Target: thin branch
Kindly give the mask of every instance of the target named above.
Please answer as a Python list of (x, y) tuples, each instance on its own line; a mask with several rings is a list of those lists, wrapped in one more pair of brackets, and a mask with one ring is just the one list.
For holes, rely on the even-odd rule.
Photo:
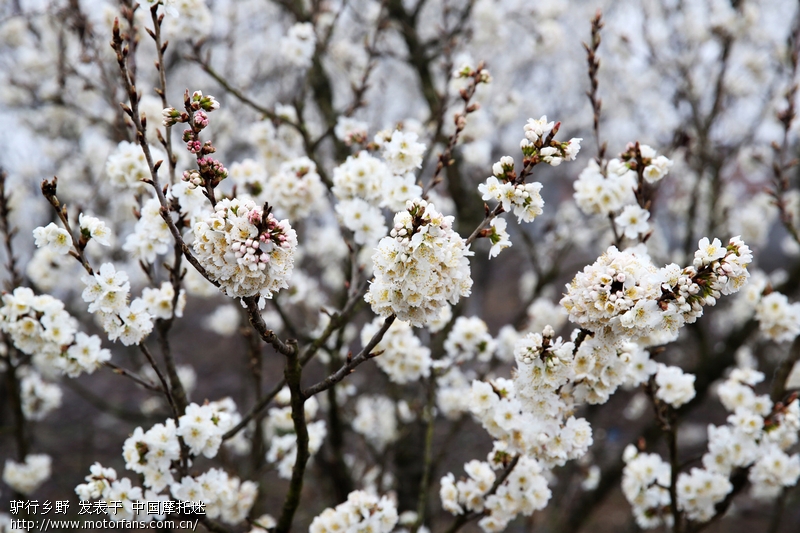
[[(300, 357), (300, 362), (303, 367), (310, 362), (318, 351), (327, 341), (333, 333), (347, 324), (354, 313), (357, 304), (361, 302), (365, 291), (365, 287), (357, 288), (355, 293), (351, 295), (343, 309), (331, 316), (329, 323), (321, 335), (306, 348)], [(267, 394), (256, 403), (237, 425), (223, 435), (223, 440), (227, 440), (246, 427), (249, 422), (256, 417), (270, 404), (272, 400), (287, 383), (284, 378)]]
[(62, 383), (99, 411), (109, 414), (121, 420), (142, 425), (153, 422), (153, 416), (161, 418), (160, 413), (155, 413), (152, 417), (137, 411), (127, 410), (117, 405), (111, 403), (105, 399), (100, 397), (81, 385), (78, 381), (71, 379), (65, 379)]
[(597, 93), (599, 85), (598, 76), (600, 61), (597, 57), (597, 52), (601, 43), (601, 36), (600, 31), (603, 27), (602, 14), (599, 8), (591, 23), (591, 44), (582, 43), (587, 54), (588, 73), (590, 81), (590, 89), (586, 94), (590, 101), (593, 112), (593, 130), (597, 148), (597, 153), (596, 160), (601, 167), (605, 156), (606, 144), (601, 142), (599, 127), (602, 105), (602, 100), (598, 98)]
[(303, 394), (306, 398), (310, 397), (331, 387), (353, 372), (355, 368), (364, 362), (378, 355), (371, 353), (372, 349), (379, 343), (394, 321), (396, 316), (392, 315), (385, 319), (383, 324), (370, 340), (355, 357), (349, 357), (344, 365), (338, 370), (322, 381), (304, 390)]
[(489, 79), (484, 63), (480, 62), (475, 70), (471, 71), (468, 76), (469, 80), (468, 86), (460, 91), (460, 96), (463, 102), (463, 108), (461, 112), (455, 114), (454, 118), (455, 130), (449, 139), (444, 151), (439, 154), (437, 164), (433, 175), (431, 179), (424, 189), (422, 197), (426, 199), (429, 191), (438, 185), (443, 179), (441, 174), (443, 169), (456, 163), (453, 157), (453, 152), (460, 136), (467, 124), (467, 119), (468, 115), (475, 112), (480, 108), (479, 104), (471, 102), (475, 95), (478, 86), (483, 83), (487, 83)]
[(138, 345), (145, 356), (156, 374), (161, 384), (161, 386), (171, 408), (175, 419), (176, 425), (178, 424), (178, 420), (180, 416), (179, 411), (171, 392), (168, 384), (156, 362), (153, 356), (144, 343)]
[[(169, 43), (168, 41), (162, 43), (161, 29), (164, 17), (164, 14), (158, 15), (158, 2), (151, 7), (151, 16), (154, 26), (152, 32), (149, 28), (145, 28), (155, 42), (157, 55), (156, 65), (159, 75), (159, 88), (156, 88), (156, 93), (160, 96), (163, 108), (169, 107), (166, 97), (166, 68), (164, 62), (164, 55)], [(177, 159), (172, 150), (172, 125), (165, 125), (166, 139), (161, 138), (159, 131), (159, 137), (165, 149), (168, 158), (170, 183), (174, 183)]]
[(109, 362), (104, 362), (103, 365), (111, 369), (116, 374), (124, 376), (130, 379), (139, 385), (150, 391), (162, 393), (165, 392), (162, 388), (142, 378), (133, 372), (129, 370)]
[(332, 182), (316, 156), (316, 149), (325, 135), (313, 142), (310, 135), (302, 120), (295, 122), (287, 119), (279, 115), (272, 110), (260, 104), (229, 83), (222, 74), (218, 72), (211, 66), (209, 57), (202, 57), (200, 44), (194, 44), (193, 54), (187, 58), (196, 63), (226, 91), (242, 103), (278, 124), (284, 124), (290, 126), (300, 134), (307, 156), (316, 164), (317, 172), (322, 180), (328, 187), (332, 187)]
[(222, 436), (222, 441), (227, 440), (235, 436), (240, 431), (246, 427), (250, 421), (269, 405), (269, 404), (286, 385), (285, 377), (256, 403), (247, 415), (243, 416), (240, 422), (233, 427)]

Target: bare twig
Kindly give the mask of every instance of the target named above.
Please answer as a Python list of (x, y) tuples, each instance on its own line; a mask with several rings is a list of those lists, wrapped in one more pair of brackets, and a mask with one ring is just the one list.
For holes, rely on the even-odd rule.
[(599, 83), (598, 78), (598, 73), (600, 65), (600, 61), (597, 54), (601, 41), (601, 36), (600, 31), (603, 27), (602, 14), (599, 9), (591, 23), (591, 44), (582, 43), (587, 54), (588, 73), (590, 81), (590, 89), (586, 94), (590, 101), (593, 112), (593, 130), (597, 148), (596, 162), (602, 168), (605, 155), (606, 143), (601, 143), (599, 131), (599, 125), (602, 106), (602, 101), (597, 95)]
[(162, 391), (166, 396), (174, 415), (176, 425), (178, 424), (178, 420), (180, 416), (178, 408), (176, 405), (168, 384), (156, 362), (153, 356), (144, 343), (141, 343), (139, 346), (142, 352), (155, 372), (161, 384)]
[(441, 174), (443, 169), (454, 164), (453, 152), (460, 136), (466, 126), (468, 115), (475, 112), (480, 108), (479, 104), (471, 102), (476, 92), (478, 86), (483, 83), (487, 83), (489, 79), (484, 63), (480, 62), (476, 68), (464, 76), (470, 80), (466, 88), (461, 89), (460, 96), (463, 102), (463, 107), (462, 111), (454, 115), (455, 130), (449, 139), (444, 151), (439, 154), (435, 171), (431, 179), (424, 189), (422, 197), (426, 199), (429, 191), (438, 185), (443, 179)]
[(324, 380), (304, 390), (303, 394), (306, 398), (312, 396), (329, 388), (342, 380), (348, 375), (353, 372), (355, 368), (365, 361), (374, 357), (379, 354), (371, 354), (372, 349), (379, 343), (394, 321), (396, 316), (392, 315), (385, 319), (383, 324), (370, 340), (355, 357), (348, 357), (347, 362), (334, 373), (329, 376)]
[[(166, 69), (164, 61), (164, 55), (167, 49), (169, 42), (162, 42), (161, 30), (164, 17), (163, 13), (159, 15), (158, 10), (159, 4), (155, 3), (150, 9), (152, 19), (154, 26), (153, 30), (145, 28), (154, 41), (156, 46), (157, 59), (155, 64), (159, 74), (159, 86), (155, 92), (160, 96), (163, 108), (169, 107), (166, 97)], [(172, 125), (165, 125), (166, 139), (161, 138), (159, 131), (159, 137), (166, 151), (168, 160), (170, 183), (174, 183), (177, 158), (172, 149)]]
[(146, 389), (149, 390), (160, 393), (165, 392), (162, 388), (155, 384), (142, 378), (133, 372), (129, 370), (109, 362), (105, 362), (103, 365), (113, 370), (113, 372), (119, 375), (125, 376)]

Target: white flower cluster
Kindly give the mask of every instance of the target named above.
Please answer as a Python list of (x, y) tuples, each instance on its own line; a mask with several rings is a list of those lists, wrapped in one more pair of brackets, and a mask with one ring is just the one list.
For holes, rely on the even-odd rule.
[(536, 414), (556, 416), (565, 408), (565, 404), (559, 399), (556, 391), (567, 384), (573, 376), (572, 357), (576, 346), (571, 342), (564, 343), (560, 337), (553, 339), (554, 331), (548, 325), (542, 334), (530, 333), (516, 342), (514, 352), (518, 363), (515, 384), (517, 396), (524, 407), (529, 407), (529, 411)]
[(38, 289), (44, 292), (50, 292), (60, 286), (64, 279), (63, 275), (78, 266), (74, 258), (68, 255), (61, 255), (50, 247), (38, 248), (28, 262), (25, 272), (28, 277)]
[(539, 193), (543, 185), (539, 182), (525, 183), (516, 183), (510, 177), (510, 173), (513, 172), (514, 164), (513, 158), (505, 156), (492, 167), (494, 175), (489, 177), (486, 181), (478, 186), (484, 201), (494, 200), (502, 204), (504, 212), (512, 212), (518, 219), (518, 223), (523, 221), (530, 222), (543, 213), (544, 201)]
[[(470, 408), (472, 412), (494, 439), (506, 442), (509, 452), (531, 456), (547, 468), (564, 465), (567, 461), (583, 456), (592, 442), (592, 429), (584, 418), (577, 419), (571, 416), (571, 412), (555, 392), (547, 394), (547, 387), (540, 387), (531, 381), (531, 374), (535, 372), (526, 369), (522, 362), (518, 366), (519, 374), (515, 381), (497, 378), (491, 382), (472, 381)], [(517, 391), (517, 384), (526, 390)]]
[[(249, 139), (256, 145), (260, 158), (260, 162), (264, 164), (264, 172), (273, 172), (277, 170), (282, 162), (301, 155), (304, 151), (302, 147), (302, 136), (290, 125), (282, 123), (276, 126), (269, 120), (263, 120), (252, 125), (249, 130)], [(278, 104), (276, 108), (276, 114), (281, 115)], [(247, 190), (252, 194), (254, 192)]]
[(423, 193), (422, 188), (417, 184), (416, 179), (413, 173), (408, 173), (404, 174), (392, 174), (383, 184), (383, 196), (380, 205), (388, 208), (393, 211), (401, 211), (405, 206), (407, 201), (417, 198)]
[(352, 427), (354, 431), (362, 435), (378, 452), (382, 452), (387, 445), (398, 439), (400, 435), (398, 431), (395, 403), (388, 396), (378, 395), (361, 395), (356, 402), (356, 415), (352, 422)]
[(341, 115), (337, 118), (337, 122), (334, 131), (335, 137), (349, 146), (355, 143), (362, 143), (366, 141), (368, 129), (368, 124), (351, 117)]
[(379, 208), (360, 198), (351, 198), (353, 199), (343, 200), (336, 204), (335, 209), (344, 226), (354, 233), (354, 239), (356, 243), (373, 246), (381, 239), (386, 236), (387, 230), (385, 223), (384, 217)]
[(490, 223), (490, 228), (491, 233), (488, 236), (492, 245), (489, 254), (489, 258), (496, 257), (504, 249), (512, 246), (509, 235), (507, 231), (507, 221), (503, 218), (494, 218)]
[(311, 66), (311, 62), (316, 46), (316, 37), (313, 24), (308, 22), (294, 24), (280, 42), (282, 55), (288, 62), (297, 67), (302, 68), (307, 68)]
[(317, 171), (316, 164), (306, 156), (282, 162), (277, 173), (270, 176), (266, 182), (269, 198), (278, 213), (286, 215), (289, 219), (297, 220), (307, 217), (312, 213), (319, 209), (324, 202), (326, 190)]
[[(267, 417), (263, 423), (265, 441), (270, 443), (266, 458), (269, 463), (277, 463), (278, 474), (281, 478), (290, 479), (296, 459), (297, 449), (296, 443), (297, 439), (292, 418), (292, 409), (290, 405), (291, 396), (288, 388), (284, 387), (276, 397), (275, 402), (281, 407), (273, 407), (269, 409)], [(327, 433), (325, 420), (312, 421), (318, 412), (319, 405), (315, 398), (311, 397), (304, 402), (304, 414), (307, 424), (309, 439), (309, 452), (312, 457), (317, 453), (321, 446)]]
[(588, 215), (596, 214), (605, 215), (616, 212), (626, 205), (637, 203), (634, 194), (637, 184), (637, 174), (621, 163), (615, 163), (616, 159), (609, 162), (604, 172), (595, 160), (591, 160), (573, 184), (575, 190), (574, 198), (581, 211)]
[(32, 231), (35, 240), (35, 244), (38, 248), (47, 247), (61, 255), (65, 255), (69, 253), (73, 243), (70, 234), (64, 229), (51, 222), (51, 223), (44, 227), (38, 227)]
[[(577, 403), (602, 404), (621, 386), (637, 386), (647, 381), (657, 370), (657, 364), (649, 358), (649, 353), (637, 343), (624, 342), (620, 345), (609, 344), (606, 338), (598, 335), (583, 340), (575, 354), (572, 364), (574, 375), (574, 384), (573, 397)], [(573, 332), (573, 340), (578, 336)]]
[(545, 114), (538, 119), (529, 118), (524, 127), (525, 139), (533, 143), (541, 141), (553, 131), (555, 124), (553, 121), (548, 122)]
[(567, 286), (567, 293), (560, 302), (569, 312), (570, 320), (588, 330), (610, 337), (610, 341), (627, 338), (648, 345), (660, 344), (674, 340), (685, 323), (691, 323), (701, 316), (703, 305), (714, 305), (721, 294), (730, 294), (739, 290), (748, 276), (746, 266), (753, 260), (749, 248), (736, 236), (724, 248), (717, 238), (711, 243), (706, 237), (700, 241), (693, 265), (682, 269), (674, 263), (659, 270), (655, 267), (642, 247), (620, 251), (612, 245), (594, 264), (585, 267)]
[(259, 295), (270, 298), (275, 291), (288, 287), (288, 280), (294, 267), (294, 255), (297, 245), (296, 233), (286, 220), (278, 221), (269, 211), (265, 212), (250, 200), (224, 199), (217, 203), (214, 212), (194, 224), (195, 239), (193, 247), (199, 261), (212, 277), (219, 282), (221, 287), (229, 297), (243, 297)]
[(672, 166), (673, 162), (663, 155), (657, 155), (656, 150), (649, 146), (643, 144), (639, 146), (642, 159), (645, 165), (643, 175), (645, 181), (652, 184), (659, 181), (668, 174), (669, 170)]
[(490, 360), (496, 348), (496, 342), (489, 333), (487, 324), (478, 317), (465, 317), (461, 316), (456, 319), (444, 343), (445, 352), (450, 360), (455, 363), (460, 363), (477, 358), (480, 361), (485, 362)]
[[(244, 192), (251, 196), (256, 202), (262, 202), (266, 200), (266, 186), (268, 177), (266, 168), (259, 162), (253, 159), (247, 158), (240, 162), (232, 163), (229, 169), (229, 177), (238, 189), (237, 190)], [(197, 188), (192, 189), (197, 191)], [(201, 197), (205, 198), (200, 194)]]
[(309, 528), (309, 533), (357, 533), (361, 532), (380, 533), (391, 533), (398, 520), (398, 515), (395, 503), (385, 496), (379, 498), (362, 490), (349, 493), (347, 501), (332, 508), (328, 508), (313, 520)]
[(87, 309), (91, 313), (112, 313), (120, 311), (127, 305), (130, 289), (130, 283), (127, 273), (123, 271), (118, 271), (112, 263), (104, 263), (94, 275), (84, 274), (82, 280), (86, 286), (82, 294), (83, 300), (90, 304)]
[(182, 478), (180, 483), (173, 483), (169, 489), (175, 500), (191, 502), (204, 502), (206, 518), (215, 519), (220, 518), (223, 522), (233, 525), (238, 524), (245, 520), (257, 497), (258, 485), (251, 481), (241, 481), (238, 477), (230, 476), (223, 470), (213, 468), (196, 477), (186, 476)]
[(21, 398), (23, 415), (29, 420), (41, 420), (50, 412), (61, 406), (62, 398), (62, 391), (56, 384), (52, 384), (43, 380), (38, 372), (32, 371), (28, 371), (20, 381), (20, 394)]
[(667, 273), (660, 273), (646, 253), (637, 249), (620, 251), (612, 245), (594, 264), (586, 266), (567, 287), (567, 293), (560, 302), (567, 309), (571, 321), (588, 330), (603, 333), (608, 329), (615, 336), (637, 339), (647, 335), (663, 321), (658, 301), (662, 294), (661, 285)]
[[(160, 288), (144, 288), (141, 297), (146, 306), (148, 313), (155, 318), (166, 319), (170, 319), (173, 315), (173, 300), (175, 300), (175, 294), (173, 284), (166, 281), (162, 283)], [(182, 317), (186, 301), (185, 289), (181, 289), (177, 299), (177, 304), (174, 311), (174, 316), (178, 317)]]
[(669, 404), (674, 408), (678, 408), (695, 397), (695, 391), (694, 387), (695, 377), (694, 375), (683, 372), (681, 368), (674, 366), (669, 366), (659, 363), (657, 372), (655, 375), (655, 383), (657, 387), (655, 397)]
[(361, 151), (355, 156), (349, 156), (346, 161), (333, 170), (333, 186), (332, 191), (338, 200), (344, 201), (359, 198), (376, 207), (386, 207), (394, 211), (399, 211), (403, 209), (407, 201), (419, 197), (422, 193), (422, 188), (416, 184), (416, 179), (413, 173), (393, 173), (394, 169), (379, 159), (371, 155), (366, 151)]
[(795, 485), (800, 475), (800, 457), (797, 453), (791, 456), (784, 453), (797, 443), (800, 426), (800, 403), (796, 399), (784, 406), (774, 406), (768, 395), (756, 395), (752, 388), (764, 379), (763, 373), (750, 368), (735, 368), (727, 379), (716, 391), (724, 407), (732, 413), (727, 419), (728, 425), (717, 427), (710, 424), (708, 430), (709, 440), (708, 451), (703, 457), (703, 465), (707, 470), (729, 476), (735, 468), (745, 468), (752, 465), (749, 475), (753, 495), (762, 498), (775, 498), (783, 487)]
[(153, 515), (137, 514), (134, 508), (134, 502), (143, 500), (152, 501), (162, 499), (153, 491), (147, 491), (143, 493), (141, 487), (133, 486), (129, 478), (117, 479), (117, 472), (111, 468), (105, 468), (99, 463), (95, 463), (90, 468), (90, 474), (84, 478), (86, 483), (78, 485), (74, 490), (82, 501), (93, 499), (99, 499), (107, 502), (116, 501), (121, 502), (121, 507), (107, 506), (107, 513), (112, 520), (132, 520), (136, 518), (143, 520), (151, 520), (157, 517)]
[(104, 362), (109, 360), (111, 356), (109, 351), (100, 347), (101, 341), (96, 335), (89, 336), (81, 332), (77, 332), (77, 322), (64, 308), (63, 302), (49, 295), (36, 296), (30, 288), (19, 287), (12, 293), (2, 295), (3, 305), (0, 309), (0, 329), (9, 336), (15, 347), (24, 353), (33, 356), (33, 364), (48, 376), (53, 368), (71, 377), (76, 377), (83, 372), (91, 373)]
[(338, 200), (346, 200), (356, 198), (360, 198), (374, 205), (380, 205), (385, 197), (384, 190), (384, 184), (391, 178), (392, 174), (387, 165), (379, 159), (371, 155), (366, 151), (362, 151), (354, 156), (348, 156), (345, 162), (333, 169), (333, 186), (332, 191)]
[[(171, 201), (173, 198), (178, 200), (181, 209), (181, 213), (185, 213), (188, 219), (193, 221), (200, 216), (206, 205), (207, 199), (204, 193), (205, 189), (197, 186), (188, 181), (180, 181), (171, 186), (168, 191), (167, 202)], [(146, 252), (149, 251), (146, 246), (142, 249)], [(135, 249), (130, 253), (137, 253)], [(129, 239), (133, 238), (132, 234)]]
[(526, 456), (520, 456), (517, 463), (506, 479), (489, 495), (496, 480), (496, 475), (493, 470), (504, 468), (511, 459), (503, 443), (495, 442), (494, 447), (486, 462), (473, 460), (463, 466), (469, 477), (456, 481), (451, 472), (441, 479), (440, 496), (444, 509), (455, 515), (473, 512), (487, 514), (477, 523), (485, 533), (498, 533), (506, 529), (508, 523), (519, 514), (530, 516), (534, 511), (543, 509), (547, 504), (551, 496), (542, 468), (536, 460)]
[(680, 473), (677, 480), (678, 509), (683, 510), (691, 521), (704, 522), (709, 520), (717, 513), (715, 506), (724, 499), (733, 487), (727, 476), (699, 468), (692, 468), (690, 474)]
[[(118, 188), (127, 188), (142, 192), (145, 186), (145, 180), (150, 180), (151, 176), (149, 166), (142, 150), (137, 144), (126, 141), (122, 141), (108, 158), (105, 167), (106, 174), (112, 185)], [(166, 160), (166, 155), (157, 148), (150, 146), (153, 162), (160, 160)]]
[[(752, 387), (764, 380), (764, 374), (750, 367), (735, 368), (717, 391), (721, 401), (730, 414), (724, 426), (708, 425), (708, 452), (702, 456), (703, 468), (692, 468), (690, 473), (681, 472), (677, 477), (678, 508), (693, 522), (706, 522), (717, 514), (716, 507), (734, 488), (729, 479), (735, 469), (748, 469), (752, 495), (758, 498), (774, 498), (786, 487), (794, 486), (800, 476), (800, 454), (789, 455), (786, 451), (797, 443), (800, 426), (800, 403), (794, 397), (789, 404), (774, 406), (768, 395), (756, 395)], [(669, 503), (670, 466), (655, 454), (638, 453), (633, 446), (628, 446), (624, 456), (626, 463), (623, 480), (623, 491), (633, 507), (637, 522), (642, 528), (653, 528), (670, 522)], [(673, 404), (662, 392), (665, 388), (663, 373), (675, 374), (669, 378), (677, 387), (670, 388), (667, 394), (679, 398), (673, 405), (677, 407), (687, 400), (680, 397), (689, 391), (694, 395), (692, 384), (694, 378), (660, 365), (656, 380), (659, 387), (656, 396)], [(678, 392), (675, 388), (683, 388), (685, 392)]]
[(20, 463), (10, 459), (5, 460), (3, 472), (3, 481), (14, 490), (26, 496), (31, 494), (47, 480), (51, 474), (51, 465), (52, 461), (50, 456), (45, 454), (30, 454), (25, 457), (24, 463)]
[(46, 367), (45, 361), (50, 361), (58, 367), (58, 357), (62, 352), (62, 346), (72, 344), (77, 330), (77, 322), (64, 308), (63, 302), (49, 295), (36, 296), (30, 288), (18, 287), (10, 294), (2, 295), (3, 305), (0, 309), (0, 327), (10, 338), (15, 347), (26, 354), (33, 355), (35, 364)]
[[(374, 347), (373, 352), (380, 352), (380, 356), (376, 358), (377, 365), (389, 378), (393, 382), (400, 384), (406, 384), (429, 376), (432, 363), (430, 349), (422, 344), (419, 338), (414, 335), (412, 327), (406, 322), (395, 320), (378, 344)], [(369, 341), (379, 330), (383, 322), (382, 318), (378, 317), (371, 322), (365, 325), (361, 332), (361, 339), (362, 345), (366, 345)]]
[(92, 239), (104, 246), (110, 246), (113, 238), (113, 234), (111, 230), (104, 221), (98, 218), (79, 213), (79, 227), (83, 238), (87, 240)]
[(151, 198), (144, 203), (140, 212), (140, 216), (136, 223), (133, 234), (128, 235), (122, 248), (134, 258), (149, 264), (155, 263), (157, 256), (164, 254), (169, 250), (172, 244), (172, 236), (166, 223), (160, 214), (161, 206), (157, 198)]
[(761, 333), (768, 338), (777, 342), (785, 342), (794, 340), (800, 333), (800, 303), (790, 304), (786, 296), (778, 292), (773, 292), (761, 298), (756, 307), (756, 315)]
[(636, 239), (639, 235), (643, 235), (647, 233), (649, 228), (648, 220), (651, 214), (646, 210), (637, 205), (626, 205), (618, 216), (614, 220), (624, 236), (630, 239)]
[[(242, 482), (237, 478), (217, 469), (212, 469), (196, 477), (184, 476), (180, 483), (172, 482), (169, 488), (172, 495), (177, 501), (204, 502), (206, 516), (213, 519), (220, 518), (230, 524), (237, 524), (244, 520), (255, 500), (258, 485), (249, 481)], [(165, 517), (139, 511), (141, 505), (151, 502), (171, 500), (167, 494), (158, 494), (167, 486), (160, 483), (157, 490), (145, 490), (132, 484), (128, 478), (118, 479), (115, 469), (102, 467), (98, 462), (90, 467), (90, 474), (85, 478), (86, 483), (78, 485), (75, 490), (81, 500), (101, 499), (107, 502), (118, 501), (123, 505), (120, 509), (108, 504), (108, 513), (112, 520), (136, 520), (140, 521), (161, 520)], [(158, 424), (148, 434), (160, 428), (159, 435), (170, 433), (171, 447), (178, 446), (177, 441), (174, 436), (174, 424), (171, 432), (165, 432), (165, 426)], [(147, 445), (162, 441), (156, 437), (156, 441), (140, 442), (135, 445), (142, 451), (147, 453)], [(136, 501), (139, 506), (133, 506)]]
[(656, 453), (641, 453), (632, 445), (628, 445), (623, 455), (625, 466), (623, 470), (622, 490), (627, 500), (632, 507), (634, 516), (639, 527), (646, 529), (654, 528), (663, 525), (672, 526), (672, 515), (669, 510), (670, 500), (669, 488), (671, 481), (671, 467)]
[(470, 295), (472, 283), (467, 257), (472, 254), (465, 242), (452, 228), (453, 216), (445, 217), (426, 201), (420, 199), (407, 202), (406, 210), (395, 214), (394, 225), (389, 237), (381, 239), (373, 257), (375, 277), (365, 298), (376, 314), (384, 317), (394, 315), (416, 327), (421, 327), (438, 317), (441, 309), (447, 303), (456, 304), (460, 298)]
[(757, 498), (770, 499), (777, 497), (784, 488), (795, 486), (800, 476), (800, 455), (794, 454), (790, 456), (776, 445), (766, 446), (762, 449), (758, 459), (750, 470), (749, 479), (752, 485), (751, 494)]
[(357, 156), (349, 156), (346, 161), (334, 169), (333, 178), (333, 192), (339, 201), (336, 206), (336, 211), (343, 224), (353, 232), (356, 243), (373, 246), (387, 233), (384, 217), (379, 207), (387, 207), (396, 211), (402, 210), (408, 200), (418, 197), (423, 190), (416, 184), (414, 174), (394, 175), (386, 164), (362, 150)]
[(175, 431), (176, 435), (182, 437), (192, 455), (203, 455), (209, 458), (215, 457), (222, 442), (222, 435), (234, 426), (241, 419), (236, 410), (236, 406), (230, 398), (226, 399), (201, 405), (193, 403), (187, 406), (184, 414), (178, 420), (178, 426)]
[(450, 366), (443, 374), (437, 376), (437, 389), (436, 393), (437, 409), (445, 416), (450, 419), (458, 419), (464, 413), (468, 413), (470, 410), (471, 399), (470, 398), (471, 382), (475, 376), (471, 371), (463, 372), (460, 366)]
[(98, 272), (93, 275), (85, 274), (81, 278), (86, 286), (82, 294), (83, 301), (90, 303), (88, 311), (96, 314), (102, 326), (111, 340), (119, 339), (126, 346), (140, 343), (153, 330), (153, 318), (147, 310), (147, 305), (143, 299), (137, 298), (128, 304), (130, 285), (127, 274), (123, 271), (117, 271), (112, 263), (104, 263)]
[[(588, 215), (594, 214), (607, 215), (615, 212), (631, 204), (636, 204), (634, 192), (638, 185), (638, 179), (636, 169), (637, 163), (634, 145), (629, 144), (626, 152), (608, 162), (602, 167), (594, 160), (590, 161), (573, 185), (575, 190), (574, 197), (581, 210)], [(647, 145), (640, 145), (639, 147), (644, 165), (643, 177), (646, 182), (653, 184), (665, 177), (673, 163), (663, 155), (657, 155), (656, 151)], [(620, 214), (623, 223), (633, 212)], [(643, 214), (637, 211), (637, 222), (641, 226)], [(625, 232), (630, 239), (630, 235), (636, 230), (631, 229)]]
[(379, 133), (375, 138), (375, 142), (380, 146), (382, 156), (386, 162), (391, 172), (396, 175), (402, 175), (421, 167), (422, 159), (426, 149), (426, 145), (418, 142), (418, 133), (395, 130), (392, 133), (390, 138), (386, 139), (383, 134)]
[(65, 374), (70, 377), (77, 377), (83, 372), (91, 374), (105, 362), (111, 360), (111, 352), (107, 349), (101, 347), (101, 340), (98, 336), (94, 335), (89, 336), (82, 332), (78, 332), (75, 336), (75, 341), (60, 358), (60, 366)]
[(137, 427), (132, 435), (123, 443), (123, 457), (126, 462), (126, 469), (143, 475), (143, 484), (156, 492), (160, 492), (175, 481), (170, 468), (173, 461), (180, 459), (180, 445), (176, 431), (174, 419), (167, 419), (165, 424), (157, 424), (144, 433), (141, 427)]
[(566, 142), (553, 141), (553, 138), (559, 129), (554, 122), (548, 122), (546, 115), (538, 119), (529, 119), (524, 127), (525, 137), (519, 144), (526, 158), (536, 155), (544, 162), (552, 166), (558, 166), (563, 161), (571, 161), (575, 159), (580, 149), (581, 138), (573, 138)]

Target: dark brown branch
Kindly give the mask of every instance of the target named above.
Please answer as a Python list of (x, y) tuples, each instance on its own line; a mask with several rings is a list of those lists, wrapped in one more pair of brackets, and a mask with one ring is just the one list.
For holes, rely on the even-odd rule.
[(385, 319), (381, 327), (370, 340), (355, 357), (349, 357), (346, 363), (338, 370), (329, 376), (324, 380), (304, 390), (303, 394), (306, 398), (310, 397), (331, 387), (353, 372), (355, 368), (364, 362), (379, 354), (371, 354), (372, 349), (379, 343), (394, 321), (396, 316), (392, 315)]
[(288, 354), (286, 359), (285, 378), (290, 391), (293, 426), (296, 434), (296, 457), (292, 472), (289, 490), (287, 494), (275, 529), (275, 533), (288, 533), (291, 529), (294, 514), (299, 506), (303, 483), (303, 478), (308, 460), (310, 456), (309, 449), (309, 440), (308, 429), (306, 425), (304, 403), (307, 397), (301, 389), (301, 380), (302, 368), (296, 350)]

